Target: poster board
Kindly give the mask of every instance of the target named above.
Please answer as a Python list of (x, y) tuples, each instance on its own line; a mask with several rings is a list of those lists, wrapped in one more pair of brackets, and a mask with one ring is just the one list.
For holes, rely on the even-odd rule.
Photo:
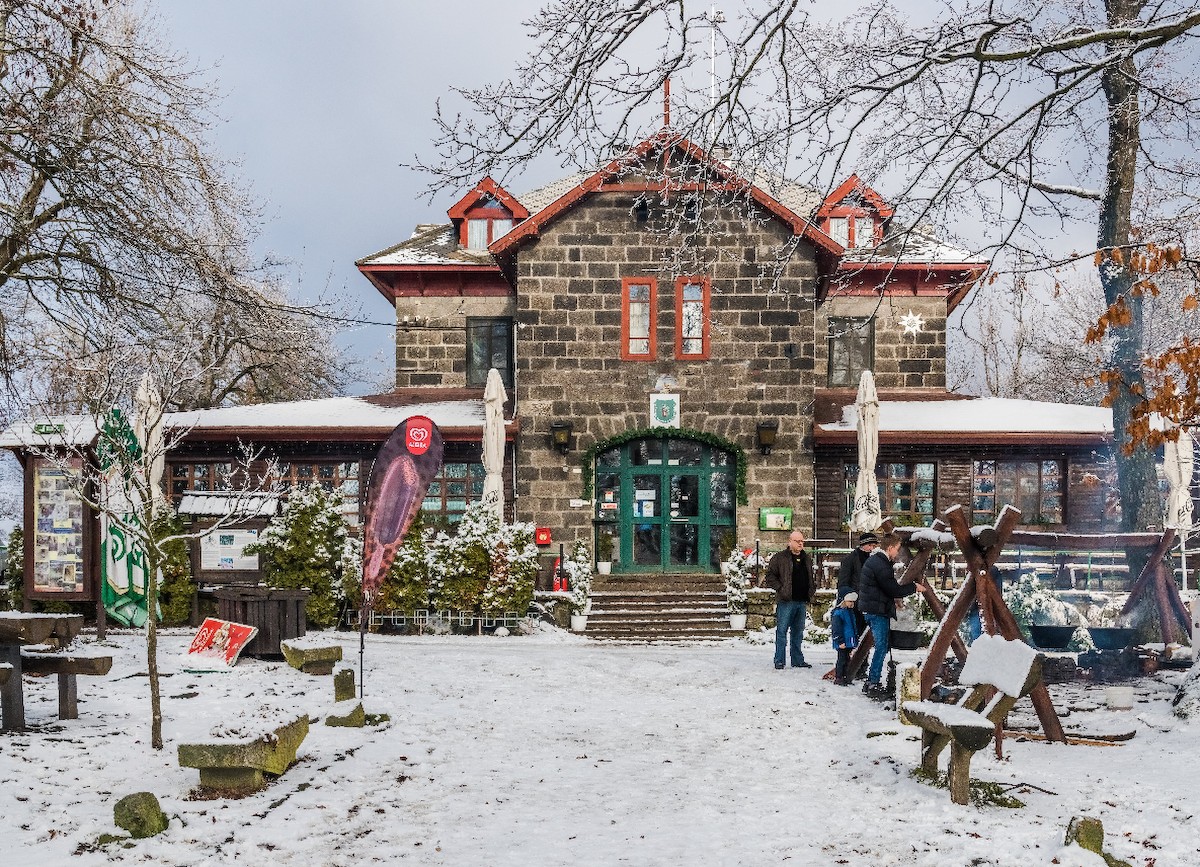
[(243, 548), (258, 541), (259, 531), (255, 529), (222, 528), (201, 537), (199, 541), (200, 569), (206, 571), (257, 571), (259, 567), (259, 558), (257, 554), (246, 554)]
[(206, 618), (199, 628), (192, 642), (184, 656), (184, 669), (190, 671), (202, 671), (225, 670), (236, 664), (239, 656), (246, 645), (254, 638), (259, 630), (255, 627), (214, 618)]
[(793, 509), (789, 507), (765, 507), (759, 509), (759, 530), (768, 530), (790, 531), (792, 529)]
[(84, 550), (85, 514), (84, 504), (78, 493), (82, 472), (82, 464), (79, 458), (68, 459), (61, 465), (49, 459), (40, 457), (33, 459), (31, 508), (32, 512), (32, 566), (27, 585), (28, 596), (41, 598), (92, 599), (86, 578), (83, 559)]

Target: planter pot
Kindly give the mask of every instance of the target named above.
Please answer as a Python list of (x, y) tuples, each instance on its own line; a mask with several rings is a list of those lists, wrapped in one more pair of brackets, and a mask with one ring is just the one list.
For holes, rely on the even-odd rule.
[(287, 590), (258, 587), (231, 587), (218, 588), (214, 594), (220, 619), (255, 627), (259, 630), (243, 651), (243, 655), (253, 657), (282, 657), (281, 641), (301, 637), (306, 634), (305, 602), (310, 594), (308, 590)]
[(602, 575), (608, 575), (611, 573), (612, 563), (609, 561), (597, 561), (597, 567), (598, 573)]
[(571, 614), (571, 630), (575, 632), (581, 632), (585, 631), (587, 623), (587, 615), (583, 615)]
[(730, 629), (740, 631), (745, 630), (747, 619), (747, 613), (730, 613), (729, 616)]

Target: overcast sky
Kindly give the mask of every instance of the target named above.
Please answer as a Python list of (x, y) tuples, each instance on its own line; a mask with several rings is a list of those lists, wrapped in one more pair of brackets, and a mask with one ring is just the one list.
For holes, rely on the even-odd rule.
[[(328, 288), (357, 300), (363, 318), (383, 325), (361, 325), (348, 332), (343, 342), (367, 360), (368, 376), (354, 391), (373, 391), (392, 377), (392, 308), (354, 267), (355, 260), (407, 238), (416, 223), (440, 221), (458, 195), (446, 195), (432, 203), (418, 198), (426, 180), (400, 166), (416, 153), (431, 156), (435, 103), (454, 85), (476, 85), (505, 76), (528, 47), (520, 20), (535, 13), (540, 3), (529, 0), (433, 2), (429, 0), (350, 0), (335, 3), (310, 0), (153, 0), (166, 42), (206, 70), (224, 96), (218, 110), (223, 120), (211, 137), (220, 155), (241, 161), (241, 175), (265, 204), (268, 219), (260, 248), (292, 261), (288, 274), (299, 300), (311, 300)], [(520, 191), (549, 178), (533, 178)]]

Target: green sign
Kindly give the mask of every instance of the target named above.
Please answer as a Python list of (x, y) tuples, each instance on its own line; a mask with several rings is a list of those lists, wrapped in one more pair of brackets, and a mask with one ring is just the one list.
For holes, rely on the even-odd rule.
[(785, 507), (765, 507), (759, 509), (759, 530), (773, 530), (788, 531), (792, 530), (793, 509)]

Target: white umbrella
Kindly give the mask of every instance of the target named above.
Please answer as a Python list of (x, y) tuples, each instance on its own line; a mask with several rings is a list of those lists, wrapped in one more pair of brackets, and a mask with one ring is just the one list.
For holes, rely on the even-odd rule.
[(1184, 590), (1187, 590), (1186, 541), (1193, 522), (1193, 505), (1190, 491), (1194, 465), (1194, 450), (1191, 437), (1186, 430), (1181, 430), (1177, 442), (1166, 442), (1164, 449), (1164, 469), (1169, 485), (1169, 491), (1164, 522), (1165, 527), (1177, 530), (1180, 538), (1181, 564), (1183, 568)]
[(485, 411), (485, 419), (483, 429), (483, 462), (486, 474), (484, 482), (483, 501), (491, 506), (499, 518), (503, 520), (504, 495), (502, 478), (505, 444), (505, 426), (503, 414), (503, 408), (507, 395), (498, 370), (491, 368), (488, 374), (484, 395)]
[(879, 403), (873, 376), (870, 371), (862, 371), (856, 402), (858, 451), (858, 473), (855, 491), (855, 498), (850, 523), (851, 532), (858, 533), (874, 531), (881, 525), (882, 517), (875, 468), (878, 453)]
[(154, 511), (159, 511), (166, 501), (162, 485), (165, 467), (165, 454), (162, 429), (163, 411), (161, 397), (155, 378), (147, 371), (141, 379), (135, 397), (136, 417), (134, 421), (134, 430), (144, 455), (143, 461), (147, 473), (146, 484), (155, 502)]

